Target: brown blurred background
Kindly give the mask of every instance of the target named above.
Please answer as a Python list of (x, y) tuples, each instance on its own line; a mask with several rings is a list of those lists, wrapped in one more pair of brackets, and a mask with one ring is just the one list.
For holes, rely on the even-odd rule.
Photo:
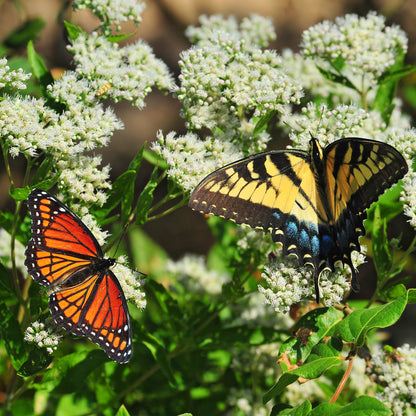
[[(273, 18), (277, 39), (271, 47), (278, 50), (288, 47), (298, 51), (302, 31), (326, 18), (330, 20), (347, 13), (356, 13), (363, 16), (370, 10), (375, 10), (387, 17), (387, 24), (397, 24), (408, 34), (409, 44), (407, 63), (415, 63), (416, 45), (416, 0), (340, 0), (158, 0), (147, 0), (147, 7), (142, 16), (143, 21), (139, 28), (129, 25), (123, 26), (123, 31), (137, 33), (128, 42), (141, 38), (151, 45), (156, 55), (166, 63), (176, 77), (178, 72), (179, 53), (190, 46), (183, 33), (187, 25), (198, 25), (198, 15), (219, 13), (227, 16), (233, 13), (238, 19), (254, 13)], [(71, 68), (71, 55), (66, 51), (63, 20), (67, 20), (82, 27), (85, 31), (91, 31), (98, 26), (98, 20), (88, 11), (73, 13), (71, 3), (54, 0), (24, 0), (22, 1), (3, 1), (0, 6), (0, 41), (24, 23), (27, 19), (40, 17), (46, 21), (46, 25), (35, 45), (36, 51), (46, 59), (49, 68)], [(113, 179), (125, 170), (130, 160), (145, 141), (149, 142), (155, 139), (157, 130), (184, 132), (184, 122), (179, 116), (180, 105), (171, 96), (155, 91), (146, 100), (147, 106), (141, 111), (124, 102), (115, 106), (116, 112), (125, 124), (125, 129), (116, 133), (108, 147), (103, 150), (103, 163), (111, 165)], [(213, 240), (202, 217), (185, 207), (161, 219), (145, 225), (144, 230), (156, 241), (163, 246), (174, 259), (188, 251), (202, 253), (206, 252)], [(370, 259), (368, 264), (360, 268), (362, 291), (359, 296), (370, 296), (374, 288), (374, 269)], [(8, 204), (8, 183), (6, 177), (0, 175), (0, 208)], [(402, 216), (399, 227), (404, 233), (404, 241), (410, 241), (413, 233)], [(142, 187), (146, 182), (150, 171), (150, 166), (142, 171)]]

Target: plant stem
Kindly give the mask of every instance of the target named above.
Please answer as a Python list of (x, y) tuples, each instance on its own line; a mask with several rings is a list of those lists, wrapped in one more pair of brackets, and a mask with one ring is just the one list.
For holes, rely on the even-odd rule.
[(348, 366), (333, 396), (330, 401), (331, 404), (335, 403), (335, 402), (339, 396), (351, 372), (353, 364), (354, 359), (354, 355), (349, 356), (349, 361)]

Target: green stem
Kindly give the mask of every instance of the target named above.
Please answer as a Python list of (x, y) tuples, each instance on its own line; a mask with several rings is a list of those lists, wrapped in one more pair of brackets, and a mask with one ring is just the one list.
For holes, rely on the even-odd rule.
[(169, 214), (179, 208), (185, 205), (186, 205), (187, 200), (185, 198), (183, 199), (175, 205), (170, 208), (167, 209), (161, 213), (160, 214), (156, 214), (152, 216), (147, 218), (147, 221), (151, 221), (164, 217), (164, 216)]

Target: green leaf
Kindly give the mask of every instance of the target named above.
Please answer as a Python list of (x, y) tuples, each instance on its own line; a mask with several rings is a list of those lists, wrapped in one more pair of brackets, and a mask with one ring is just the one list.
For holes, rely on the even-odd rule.
[(381, 217), (381, 212), (380, 206), (377, 206), (374, 213), (374, 221), (372, 233), (372, 243), (373, 257), (375, 265), (377, 270), (378, 278), (378, 285), (382, 285), (385, 280), (389, 278), (389, 271), (392, 259), (391, 258), (391, 254), (388, 246), (387, 233), (387, 223), (386, 219)]
[(19, 369), (18, 372), (19, 376), (28, 377), (45, 371), (52, 361), (53, 357), (48, 353), (47, 353), (45, 348), (33, 348), (29, 353), (28, 359), (24, 363)]
[(152, 151), (145, 150), (143, 155), (145, 160), (146, 160), (153, 165), (157, 167), (159, 167), (164, 170), (168, 169), (168, 165), (166, 161), (160, 156), (154, 152)]
[(22, 201), (27, 199), (29, 194), (31, 190), (29, 186), (27, 186), (23, 188), (15, 188), (12, 184), (9, 189), (9, 194), (14, 200), (18, 201)]
[(128, 39), (136, 34), (134, 32), (132, 33), (125, 33), (117, 35), (109, 36), (107, 38), (108, 41), (112, 43), (118, 43), (127, 39)]
[(328, 308), (319, 308), (310, 312), (299, 320), (293, 330), (294, 333), (300, 330), (305, 332), (309, 331), (308, 337), (306, 341), (301, 337), (295, 336), (290, 338), (281, 345), (280, 354), (286, 353), (292, 364), (294, 364), (300, 361), (305, 362), (315, 346), (324, 339), (331, 335), (341, 320), (341, 314), (337, 312), (335, 308), (332, 307)]
[(6, 268), (0, 262), (0, 298), (3, 300), (10, 298), (10, 295), (14, 295), (15, 294), (14, 289), (11, 282), (11, 276)]
[(137, 174), (139, 171), (143, 157), (144, 151), (145, 151), (146, 143), (145, 143), (130, 163), (128, 169), (128, 170), (132, 170), (136, 171)]
[(68, 37), (73, 40), (75, 40), (81, 35), (86, 34), (86, 33), (82, 28), (67, 21), (64, 21), (65, 26), (68, 34)]
[(253, 131), (253, 135), (254, 137), (258, 135), (260, 133), (266, 130), (267, 130), (269, 122), (276, 112), (275, 110), (270, 110), (262, 117), (258, 120)]
[(391, 115), (394, 108), (394, 99), (396, 96), (396, 92), (399, 80), (407, 72), (403, 66), (404, 53), (396, 58), (396, 62), (382, 78), (381, 82), (379, 82), (378, 87), (374, 101), (373, 108), (379, 112), (384, 122), (389, 125)]
[(28, 20), (20, 27), (12, 33), (3, 41), (5, 45), (11, 48), (18, 48), (22, 46), (26, 46), (29, 41), (34, 40), (38, 37), (45, 24), (44, 20), (38, 18)]
[(282, 375), (274, 386), (268, 391), (264, 394), (263, 399), (263, 403), (265, 404), (275, 397), (280, 395), (284, 390), (287, 386), (295, 382), (298, 378), (298, 376), (292, 373), (288, 372), (283, 374)]
[(124, 405), (121, 405), (116, 414), (114, 415), (117, 416), (130, 416), (130, 414)]
[(44, 61), (36, 52), (32, 41), (29, 41), (27, 48), (27, 53), (29, 61), (31, 65), (32, 70), (35, 77), (38, 81), (45, 89), (48, 85), (53, 83), (53, 78), (48, 69)]
[(105, 218), (121, 201), (122, 219), (123, 225), (127, 220), (130, 213), (134, 196), (134, 185), (137, 174), (136, 170), (128, 170), (119, 176), (114, 182), (111, 189), (108, 194), (108, 198), (103, 207), (99, 209), (96, 215), (99, 220)]
[(378, 80), (378, 84), (394, 82), (398, 81), (402, 78), (415, 72), (416, 72), (416, 66), (414, 65), (408, 65), (401, 67), (398, 69), (393, 69), (394, 67), (391, 68), (383, 74), (381, 76)]
[(160, 368), (172, 386), (176, 386), (177, 384), (170, 365), (170, 361), (168, 358), (168, 354), (165, 348), (161, 342), (153, 335), (149, 333), (145, 334), (145, 338), (142, 342), (149, 350), (153, 356), (155, 360), (160, 366)]
[(102, 350), (96, 349), (88, 352), (83, 351), (65, 355), (65, 356), (55, 361), (52, 367), (45, 374), (42, 381), (42, 384), (38, 386), (34, 383), (33, 387), (43, 389), (54, 390), (54, 394), (66, 394), (72, 391), (80, 391), (84, 389), (89, 375), (100, 366), (109, 361), (108, 358)]
[[(51, 174), (53, 167), (53, 162), (52, 158), (46, 157), (39, 166), (37, 166), (35, 173), (30, 183), (31, 187), (33, 188), (38, 187), (38, 184), (43, 181)], [(47, 190), (48, 189), (42, 188), (43, 189)]]
[(416, 303), (416, 289), (409, 289), (408, 292), (408, 302), (409, 304), (413, 304)]
[(392, 410), (375, 398), (366, 396), (361, 396), (345, 406), (340, 406), (335, 404), (327, 403), (320, 404), (311, 411), (310, 415), (313, 416), (387, 416), (392, 414)]
[(272, 416), (276, 415), (277, 416), (282, 416), (286, 415), (291, 416), (305, 416), (310, 414), (312, 407), (311, 403), (309, 401), (305, 401), (300, 405), (295, 408), (287, 408), (282, 410), (277, 413), (272, 412)]
[(327, 79), (331, 81), (345, 86), (359, 92), (355, 86), (348, 78), (344, 76), (325, 69), (319, 66), (319, 65), (315, 65), (321, 74), (323, 76)]
[(355, 343), (358, 348), (363, 346), (365, 342), (367, 333), (374, 328), (384, 328), (393, 325), (401, 316), (407, 303), (407, 292), (406, 294), (392, 302), (377, 306), (370, 309), (362, 309), (354, 311), (343, 320), (339, 325), (337, 330), (344, 341), (347, 342)]
[(24, 338), (19, 323), (2, 299), (0, 302), (0, 334), (1, 338), (4, 342), (10, 361), (14, 368), (18, 370), (27, 359), (27, 351), (26, 351)]
[(150, 207), (153, 201), (153, 195), (156, 188), (158, 184), (158, 169), (159, 168), (155, 167), (149, 180), (139, 197), (137, 202), (136, 219), (136, 224), (141, 225), (145, 224), (147, 220)]

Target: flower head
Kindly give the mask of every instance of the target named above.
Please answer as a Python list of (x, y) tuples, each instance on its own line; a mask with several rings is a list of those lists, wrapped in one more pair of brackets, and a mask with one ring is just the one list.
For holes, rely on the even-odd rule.
[(370, 378), (383, 387), (382, 391), (375, 394), (377, 398), (391, 408), (395, 416), (402, 416), (409, 415), (410, 408), (416, 408), (416, 376), (415, 372), (416, 364), (416, 349), (411, 347), (407, 343), (400, 347), (391, 352), (387, 351), (383, 351), (379, 347), (372, 355), (371, 366), (367, 368), (367, 372)]
[(33, 343), (42, 348), (46, 348), (46, 351), (51, 355), (57, 348), (62, 336), (61, 334), (57, 332), (56, 328), (45, 321), (45, 323), (37, 321), (35, 321), (26, 329), (24, 337), (25, 341), (29, 343)]
[(211, 19), (205, 18), (201, 19), (201, 29), (190, 28), (189, 35), (198, 43), (182, 54), (180, 63), (181, 73), (179, 77), (180, 85), (176, 91), (177, 96), (183, 105), (183, 115), (187, 120), (188, 126), (198, 129), (206, 127), (212, 131), (218, 128), (242, 147), (245, 142), (249, 152), (264, 150), (266, 143), (270, 140), (270, 136), (264, 132), (261, 143), (250, 143), (254, 134), (254, 129), (258, 120), (273, 110), (283, 114), (287, 109), (287, 104), (298, 103), (302, 95), (301, 87), (283, 71), (281, 57), (273, 50), (262, 50), (260, 45), (264, 45), (270, 37), (271, 26), (269, 20), (253, 16), (242, 23), (239, 28), (233, 17), (226, 20), (217, 16)]
[(345, 16), (336, 18), (335, 23), (324, 21), (303, 32), (302, 39), (303, 54), (308, 57), (316, 57), (349, 74), (356, 86), (360, 86), (363, 76), (372, 87), (376, 84), (381, 75), (394, 65), (397, 59), (402, 59), (407, 50), (407, 38), (405, 33), (397, 26), (386, 27), (384, 17), (373, 12), (369, 12), (365, 18), (354, 14), (349, 14)]
[(167, 173), (170, 178), (183, 189), (190, 192), (206, 175), (218, 168), (243, 156), (236, 146), (227, 141), (220, 140), (213, 137), (209, 137), (204, 140), (199, 139), (194, 133), (188, 133), (183, 136), (176, 136), (176, 133), (170, 132), (165, 136), (159, 131), (157, 142), (152, 142), (151, 149), (165, 160), (168, 165)]
[(112, 99), (116, 102), (123, 100), (129, 101), (135, 106), (142, 109), (145, 105), (145, 98), (154, 86), (163, 90), (174, 89), (174, 82), (165, 63), (155, 56), (150, 46), (141, 40), (123, 47), (111, 42), (105, 37), (95, 32), (90, 34), (80, 34), (68, 47), (69, 51), (73, 53), (77, 76), (83, 76), (89, 80), (91, 93), (96, 96), (96, 92), (100, 90), (107, 82), (111, 85), (102, 96)]

